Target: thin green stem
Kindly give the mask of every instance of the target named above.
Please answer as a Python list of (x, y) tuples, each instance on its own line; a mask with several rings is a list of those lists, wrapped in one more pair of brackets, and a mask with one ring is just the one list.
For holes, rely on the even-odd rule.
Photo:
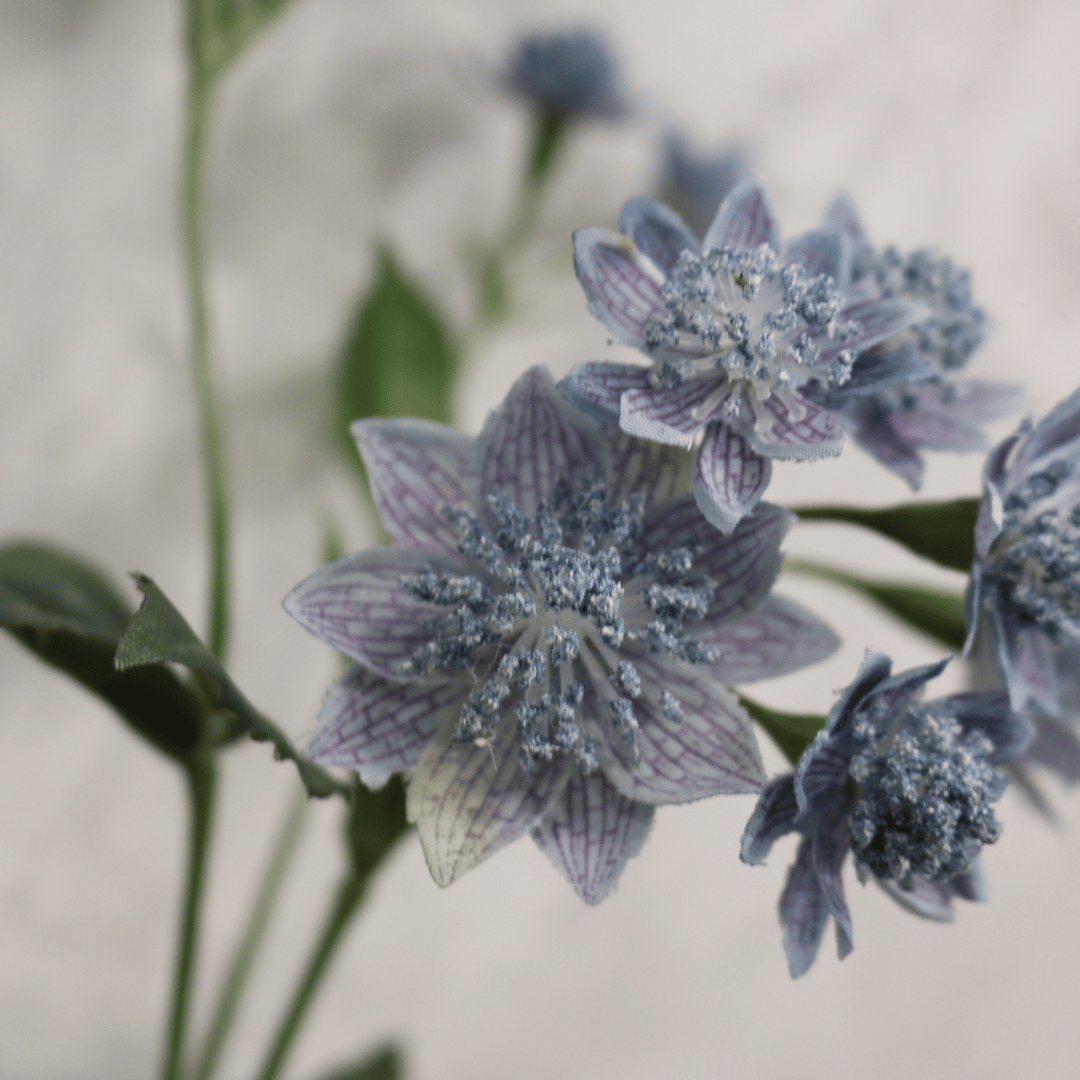
[(216, 764), (210, 755), (200, 753), (185, 766), (190, 806), (190, 831), (188, 873), (177, 954), (172, 1005), (162, 1072), (163, 1080), (179, 1080), (182, 1074), (182, 1063), (195, 961), (200, 911), (204, 890), (216, 781)]
[[(223, 659), (227, 649), (230, 624), (229, 576), (230, 520), (228, 484), (226, 479), (224, 417), (212, 370), (205, 265), (205, 197), (206, 151), (213, 85), (193, 54), (190, 64), (186, 109), (186, 127), (183, 160), (182, 203), (184, 253), (189, 305), (191, 362), (199, 419), (206, 490), (210, 565), (208, 644), (214, 654)], [(191, 3), (190, 19), (197, 20), (197, 4)]]
[(263, 875), (245, 930), (238, 944), (219, 995), (202, 1055), (192, 1074), (196, 1080), (209, 1080), (216, 1068), (256, 958), (293, 857), (297, 850), (308, 810), (308, 797), (301, 787), (297, 786), (292, 797), (280, 832)]
[(329, 962), (364, 894), (367, 877), (359, 878), (351, 872), (341, 884), (317, 944), (259, 1075), (259, 1080), (274, 1080), (279, 1074), (301, 1024), (328, 968)]

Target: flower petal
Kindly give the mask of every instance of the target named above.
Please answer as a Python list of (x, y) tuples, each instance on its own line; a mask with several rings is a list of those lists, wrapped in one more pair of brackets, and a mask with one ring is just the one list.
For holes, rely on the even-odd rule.
[(644, 389), (648, 387), (648, 368), (636, 365), (605, 362), (590, 362), (577, 365), (557, 384), (558, 390), (574, 405), (603, 422), (618, 426), (620, 418), (620, 405), (622, 394), (629, 389)]
[(1026, 395), (1021, 385), (974, 379), (954, 379), (947, 384), (949, 401), (941, 404), (955, 415), (972, 423), (987, 423), (1019, 411), (1024, 405)]
[(758, 608), (743, 618), (717, 625), (707, 618), (692, 628), (693, 637), (720, 648), (720, 660), (707, 668), (715, 679), (726, 685), (772, 678), (821, 661), (833, 654), (840, 644), (840, 639), (820, 618), (794, 601), (771, 594)]
[(851, 760), (851, 753), (847, 737), (831, 734), (827, 729), (818, 732), (814, 740), (800, 756), (794, 776), (794, 790), (799, 812), (799, 818), (805, 817), (817, 802), (842, 786), (846, 780)]
[(695, 235), (676, 212), (661, 202), (650, 198), (636, 197), (628, 200), (622, 207), (618, 222), (618, 230), (630, 238), (639, 250), (655, 264), (665, 276), (669, 275), (678, 263), (681, 252), (686, 249), (696, 254), (700, 251), (700, 245)]
[(971, 902), (987, 902), (989, 898), (989, 886), (981, 858), (977, 856), (971, 863), (967, 871), (950, 879), (947, 883), (952, 895)]
[(838, 793), (837, 797), (826, 803), (813, 835), (813, 863), (816, 876), (836, 925), (837, 951), (842, 961), (853, 949), (853, 932), (851, 916), (846, 901), (841, 873), (842, 865), (850, 847), (850, 819), (853, 798), (843, 793)]
[(604, 323), (618, 339), (639, 349), (646, 347), (646, 323), (666, 318), (667, 310), (662, 293), (665, 276), (654, 263), (639, 251), (630, 239), (610, 230), (593, 227), (575, 231), (573, 239), (575, 272), (585, 292), (590, 312)]
[(608, 497), (611, 504), (617, 505), (634, 496), (643, 497), (645, 513), (657, 507), (664, 507), (687, 490), (691, 461), (688, 453), (681, 448), (639, 439), (618, 429), (604, 426), (600, 434), (608, 449), (609, 473)]
[(739, 433), (724, 423), (712, 423), (707, 427), (704, 440), (694, 460), (692, 484), (697, 504), (708, 521), (723, 532), (730, 533), (742, 518), (754, 509), (771, 480), (771, 462), (754, 451)]
[(746, 864), (755, 865), (763, 863), (767, 857), (775, 840), (792, 831), (798, 811), (794, 793), (793, 774), (787, 773), (768, 782), (760, 795), (752, 815), (745, 827), (741, 843), (740, 857)]
[(1079, 388), (1052, 409), (1035, 427), (1022, 447), (1013, 470), (1017, 472), (1022, 463), (1031, 466), (1041, 457), (1055, 452), (1060, 457), (1062, 448), (1080, 438), (1080, 390)]
[(812, 275), (827, 274), (841, 291), (846, 290), (851, 278), (853, 254), (853, 244), (847, 236), (840, 231), (819, 229), (808, 231), (788, 241), (785, 245), (783, 254), (784, 262), (789, 265), (799, 263)]
[(355, 770), (368, 788), (378, 789), (395, 773), (405, 772), (415, 766), (426, 744), (444, 723), (457, 717), (472, 685), (465, 678), (403, 683), (387, 680), (359, 666), (354, 666), (330, 692), (319, 713), (318, 726), (305, 751), (305, 756), (320, 764), (347, 767)]
[(507, 717), (500, 725), (490, 743), (480, 746), (455, 740), (455, 723), (447, 723), (425, 749), (409, 780), (407, 796), (407, 820), (416, 823), (428, 867), (436, 883), (445, 887), (506, 845), (530, 831), (548, 811), (570, 777), (573, 765), (562, 756), (527, 773), (518, 762), (519, 739), (514, 719)]
[[(750, 719), (732, 694), (692, 667), (660, 655), (628, 653), (641, 677), (643, 694), (633, 704), (640, 726), (636, 736), (640, 759), (636, 765), (628, 761), (626, 753), (610, 724), (603, 719), (593, 725), (596, 752), (602, 768), (622, 794), (632, 799), (653, 804), (680, 803), (719, 794), (758, 792), (765, 778)], [(663, 690), (671, 694), (683, 713), (682, 721), (668, 721), (658, 699)]]
[(702, 243), (702, 249), (707, 251), (714, 248), (755, 248), (764, 243), (770, 246), (779, 254), (782, 245), (779, 225), (769, 197), (761, 182), (753, 178), (748, 178), (740, 183), (723, 201)]
[(1036, 715), (1035, 719), (1036, 735), (1025, 752), (1024, 761), (1038, 764), (1057, 773), (1066, 784), (1073, 784), (1080, 780), (1080, 740), (1072, 729), (1064, 723), (1051, 717)]
[(557, 391), (552, 377), (546, 369), (534, 366), (516, 381), (502, 404), (488, 416), (478, 440), (475, 457), (476, 479), (481, 506), (486, 508), (488, 495), (504, 490), (528, 515), (534, 514), (540, 502), (551, 494), (560, 479), (590, 475), (594, 470), (605, 471), (603, 448), (594, 422), (566, 402)]
[(461, 505), (470, 501), (465, 480), (474, 444), (473, 440), (443, 425), (423, 420), (373, 418), (357, 421), (351, 428), (365, 465), (380, 519), (395, 543), (403, 546), (457, 552), (458, 532), (440, 512), (445, 505)]
[(476, 567), (459, 557), (402, 548), (377, 548), (351, 555), (322, 567), (295, 587), (283, 600), (284, 609), (312, 634), (377, 674), (405, 681), (410, 677), (401, 675), (397, 667), (432, 637), (425, 624), (442, 610), (413, 596), (402, 585), (402, 579), (431, 569), (470, 574)]
[(664, 386), (629, 389), (623, 393), (621, 400), (620, 427), (628, 433), (648, 440), (687, 447), (691, 445), (696, 434), (710, 420), (713, 410), (699, 415), (695, 412), (711, 398), (723, 380), (715, 377), (689, 379), (676, 386)]
[(985, 449), (987, 442), (986, 436), (976, 424), (962, 418), (953, 410), (940, 406), (940, 388), (936, 386), (912, 386), (905, 389), (901, 406), (893, 410), (889, 417), (889, 423), (902, 442), (914, 448), (963, 452)]
[(886, 409), (879, 401), (871, 399), (857, 403), (845, 416), (853, 426), (853, 437), (858, 445), (876, 459), (879, 463), (905, 480), (915, 492), (921, 487), (925, 465), (921, 455), (896, 432), (891, 423), (892, 411)]
[(606, 898), (616, 884), (628, 860), (639, 853), (647, 835), (654, 813), (653, 806), (627, 799), (599, 771), (586, 776), (579, 772), (571, 777), (548, 813), (532, 833), (535, 842), (567, 878), (585, 902), (594, 905)]
[(927, 317), (931, 312), (923, 305), (899, 298), (862, 300), (844, 309), (841, 314), (843, 319), (858, 322), (860, 329), (855, 336), (845, 341), (828, 337), (827, 330), (810, 333), (819, 348), (819, 363), (825, 362), (845, 350), (856, 352), (867, 349), (891, 337)]
[[(785, 400), (785, 395), (775, 392), (763, 402), (743, 398), (740, 425), (751, 446), (766, 457), (790, 460), (814, 460), (840, 454), (844, 440), (843, 428), (838, 418), (828, 411), (792, 394), (790, 402)], [(799, 419), (793, 419), (793, 413), (801, 415)]]
[(857, 404), (861, 399), (901, 384), (909, 384), (936, 376), (937, 370), (909, 342), (895, 349), (874, 349), (860, 353), (855, 359), (849, 379), (838, 387), (822, 390), (811, 384), (799, 392), (822, 407), (835, 411)]
[(824, 214), (822, 223), (825, 228), (839, 231), (843, 233), (856, 243), (868, 242), (868, 237), (852, 198), (845, 192), (840, 192), (831, 201)]
[(993, 764), (1001, 764), (1015, 760), (1026, 752), (1035, 734), (1035, 728), (1028, 718), (1011, 710), (1007, 691), (1002, 690), (957, 693), (938, 700), (966, 731), (979, 730), (994, 743), (994, 751), (988, 760)]
[(904, 889), (894, 880), (874, 878), (883, 890), (899, 905), (917, 916), (939, 922), (952, 922), (955, 917), (952, 900), (954, 894), (948, 882), (930, 880), (920, 876), (913, 876), (911, 889)]
[(783, 945), (792, 978), (797, 978), (806, 973), (816, 958), (829, 916), (829, 906), (813, 868), (813, 840), (809, 836), (800, 843), (795, 862), (789, 870), (785, 887), (779, 902), (778, 911), (783, 933)]

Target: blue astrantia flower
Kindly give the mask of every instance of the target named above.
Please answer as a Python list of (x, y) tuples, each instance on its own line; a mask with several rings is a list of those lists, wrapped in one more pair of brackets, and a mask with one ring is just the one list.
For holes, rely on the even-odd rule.
[(985, 888), (978, 862), (980, 848), (996, 840), (1001, 832), (992, 808), (1007, 784), (1005, 776), (994, 766), (1019, 756), (1032, 735), (1030, 725), (1010, 711), (1006, 694), (998, 692), (956, 694), (921, 705), (917, 700), (925, 684), (942, 670), (948, 660), (892, 676), (890, 659), (869, 649), (853, 683), (842, 693), (823, 730), (801, 756), (795, 771), (772, 780), (763, 791), (741, 841), (744, 862), (763, 863), (776, 839), (793, 831), (803, 836), (779, 904), (784, 946), (793, 978), (805, 973), (814, 961), (830, 915), (835, 921), (839, 956), (843, 959), (852, 949), (852, 926), (841, 877), (842, 864), (851, 850), (861, 880), (873, 879), (896, 901), (918, 915), (945, 922), (952, 918), (952, 899), (985, 900)]
[(628, 110), (628, 103), (621, 83), (618, 65), (605, 37), (594, 29), (579, 28), (526, 35), (519, 40), (508, 62), (503, 81), (508, 88), (544, 109), (568, 115), (620, 116)]
[(694, 150), (678, 132), (668, 132), (663, 143), (663, 171), (661, 185), (665, 198), (678, 208), (694, 233), (703, 236), (722, 202), (735, 187), (752, 175), (749, 154), (743, 146), (736, 144), (727, 145), (711, 153), (701, 153)]
[[(975, 535), (976, 551), (968, 592), (969, 649), (979, 628), (985, 634), (1015, 709), (1031, 714), (1038, 731), (1026, 759), (1050, 766), (1068, 780), (1080, 779), (1080, 508), (1080, 393), (1078, 389), (1033, 427), (1029, 420), (990, 453), (984, 471), (984, 494)], [(981, 611), (989, 614), (979, 627)]]
[(768, 593), (780, 567), (779, 545), (793, 518), (783, 509), (765, 505), (729, 538), (713, 530), (678, 486), (683, 470), (677, 451), (651, 446), (598, 424), (563, 401), (546, 371), (534, 369), (521, 378), (475, 439), (425, 421), (372, 419), (354, 426), (381, 518), (395, 545), (347, 557), (319, 570), (289, 594), (284, 606), (301, 624), (357, 662), (327, 698), (307, 754), (319, 763), (354, 767), (368, 786), (379, 787), (392, 773), (409, 772), (408, 807), (435, 880), (445, 886), (497, 850), (528, 832), (589, 903), (601, 901), (643, 842), (656, 805), (760, 789), (764, 774), (749, 719), (726, 684), (768, 677), (817, 661), (836, 648), (834, 634), (804, 608)]
[[(595, 227), (575, 232), (575, 265), (593, 313), (621, 340), (642, 350), (655, 362), (651, 368), (615, 363), (593, 363), (576, 366), (561, 386), (572, 400), (638, 437), (687, 447), (703, 436), (694, 461), (693, 489), (703, 514), (727, 533), (756, 505), (769, 482), (773, 458), (807, 460), (838, 454), (844, 441), (840, 420), (809, 397), (849, 382), (857, 353), (893, 336), (928, 314), (925, 308), (904, 298), (855, 297), (843, 291), (845, 245), (835, 233), (811, 232), (784, 244), (768, 197), (759, 182), (746, 180), (727, 196), (701, 243), (676, 213), (651, 199), (631, 199), (618, 219), (621, 233)], [(895, 364), (859, 371), (859, 380), (869, 386), (896, 376)]]
[[(829, 206), (821, 228), (834, 233), (848, 249), (844, 259), (851, 288), (867, 297), (911, 299), (928, 307), (929, 316), (891, 339), (878, 344), (856, 360), (853, 378), (845, 385), (824, 390), (814, 400), (839, 413), (858, 444), (917, 491), (925, 471), (921, 450), (966, 451), (984, 449), (987, 444), (980, 425), (1013, 413), (1022, 406), (1023, 394), (1019, 386), (961, 377), (958, 372), (982, 344), (988, 326), (985, 312), (973, 299), (969, 271), (956, 266), (951, 259), (927, 248), (901, 254), (893, 245), (879, 250), (872, 245), (851, 199), (842, 193)], [(893, 380), (868, 387), (858, 376), (862, 367), (880, 366), (907, 356)], [(911, 362), (913, 358), (923, 367), (921, 379)]]

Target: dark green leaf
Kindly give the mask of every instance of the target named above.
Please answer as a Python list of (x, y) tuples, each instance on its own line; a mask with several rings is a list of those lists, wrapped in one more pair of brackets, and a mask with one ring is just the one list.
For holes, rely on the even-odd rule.
[(428, 419), (446, 423), (450, 420), (450, 393), (457, 357), (449, 335), (436, 311), (411, 279), (402, 272), (388, 247), (378, 252), (378, 266), (373, 287), (357, 308), (338, 359), (338, 385), (335, 406), (334, 439), (349, 459), (359, 466), (361, 462), (348, 428), (355, 419), (373, 416), (404, 416)]
[(537, 187), (543, 184), (553, 166), (570, 126), (571, 116), (564, 111), (540, 106), (535, 111), (533, 136), (526, 167), (526, 181), (530, 186)]
[(137, 586), (144, 596), (143, 604), (131, 621), (116, 650), (115, 661), (118, 670), (123, 671), (144, 665), (171, 662), (180, 664), (211, 679), (216, 705), (232, 714), (256, 742), (272, 742), (277, 759), (289, 759), (295, 763), (309, 794), (323, 798), (333, 793), (348, 794), (350, 788), (315, 764), (302, 758), (279, 728), (252, 706), (233, 682), (218, 659), (201, 642), (184, 618), (152, 580), (144, 575), (134, 575)]
[(130, 617), (130, 608), (102, 573), (76, 556), (50, 546), (25, 543), (0, 548), (0, 624), (43, 661), (67, 674), (110, 704), (140, 734), (170, 757), (184, 761), (199, 743), (204, 724), (204, 710), (195, 695), (167, 668), (157, 666), (123, 674), (114, 669), (113, 654)]
[(205, 77), (214, 78), (222, 74), (252, 40), (282, 13), (292, 0), (187, 0), (189, 23), (189, 49), (200, 73)]
[(903, 545), (916, 554), (952, 569), (969, 572), (974, 554), (974, 530), (980, 499), (959, 499), (950, 501), (909, 504), (879, 509), (866, 509), (842, 506), (813, 506), (792, 508), (801, 521), (832, 521), (853, 524), (875, 531)]
[(803, 752), (826, 723), (826, 716), (817, 714), (793, 714), (770, 709), (740, 694), (739, 700), (750, 715), (770, 736), (794, 767)]
[(405, 832), (409, 829), (405, 811), (405, 786), (400, 776), (394, 776), (378, 791), (368, 790), (357, 777), (354, 781), (349, 815), (346, 826), (346, 836), (352, 861), (354, 878), (362, 882), (366, 880)]
[(400, 1080), (404, 1075), (404, 1067), (400, 1050), (391, 1044), (367, 1058), (360, 1064), (334, 1071), (323, 1078), (323, 1080)]
[(829, 580), (861, 593), (909, 625), (935, 639), (956, 652), (962, 651), (966, 638), (963, 596), (958, 593), (899, 582), (883, 582), (865, 578), (820, 564), (790, 559), (785, 565), (786, 570), (803, 573)]

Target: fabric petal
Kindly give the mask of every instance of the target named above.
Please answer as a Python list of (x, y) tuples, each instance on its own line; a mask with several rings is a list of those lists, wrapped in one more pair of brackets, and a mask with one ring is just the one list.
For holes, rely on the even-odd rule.
[(1080, 438), (1080, 390), (1079, 388), (1052, 409), (1033, 429), (1030, 436), (1023, 445), (1017, 459), (1018, 467), (1021, 463), (1031, 466), (1041, 457), (1057, 452), (1059, 457), (1062, 448)]
[(670, 274), (677, 264), (682, 250), (688, 250), (696, 254), (700, 251), (700, 245), (695, 235), (676, 212), (661, 202), (650, 198), (636, 197), (628, 200), (622, 207), (618, 222), (618, 230), (632, 240), (638, 250), (651, 260), (665, 276)]
[(842, 961), (853, 949), (853, 932), (851, 916), (846, 901), (841, 873), (842, 865), (850, 847), (850, 817), (853, 801), (847, 794), (838, 794), (836, 798), (826, 804), (813, 835), (813, 860), (814, 870), (830, 911), (835, 921), (838, 956)]
[(823, 390), (812, 383), (799, 392), (822, 407), (835, 411), (857, 404), (861, 399), (901, 384), (909, 384), (935, 376), (937, 371), (909, 342), (895, 349), (876, 349), (863, 352), (856, 357), (849, 378), (840, 386)]
[(430, 570), (464, 574), (475, 572), (475, 566), (459, 557), (402, 548), (378, 548), (350, 555), (320, 568), (295, 587), (283, 600), (284, 609), (308, 631), (373, 672), (402, 681), (412, 678), (399, 672), (399, 665), (432, 637), (427, 621), (446, 610), (416, 598), (402, 586), (402, 579)]
[(994, 751), (988, 760), (993, 764), (1003, 764), (1017, 759), (1027, 750), (1036, 730), (1029, 719), (1012, 711), (1006, 690), (957, 693), (938, 700), (945, 710), (957, 720), (965, 731), (979, 730), (994, 743)]
[(853, 247), (851, 240), (839, 231), (818, 229), (808, 231), (788, 241), (785, 245), (783, 254), (784, 262), (789, 265), (797, 263), (803, 266), (810, 275), (826, 275), (832, 278), (837, 288), (843, 292), (850, 282), (852, 269)]
[(708, 521), (723, 532), (730, 534), (740, 520), (754, 509), (770, 482), (772, 469), (770, 461), (754, 451), (739, 433), (725, 424), (713, 423), (707, 427), (704, 440), (695, 457), (692, 484), (697, 504)]
[(941, 405), (958, 417), (972, 423), (979, 424), (991, 422), (1019, 411), (1024, 405), (1026, 394), (1021, 385), (973, 379), (953, 379), (946, 384), (948, 400)]
[(532, 833), (534, 841), (570, 882), (585, 902), (594, 905), (600, 903), (614, 888), (628, 860), (639, 853), (647, 836), (654, 813), (653, 806), (627, 799), (599, 771), (586, 776), (579, 772), (572, 776), (546, 815)]
[(827, 361), (845, 350), (856, 352), (870, 348), (926, 318), (931, 312), (924, 305), (898, 298), (862, 300), (842, 310), (841, 317), (845, 320), (852, 320), (859, 324), (859, 331), (851, 338), (843, 341), (829, 337), (826, 330), (810, 334), (819, 347), (819, 362)]
[(843, 785), (846, 781), (851, 759), (851, 752), (846, 739), (822, 729), (799, 758), (794, 776), (794, 790), (800, 818), (805, 817), (816, 803)]
[(1035, 735), (1024, 755), (1024, 761), (1040, 765), (1053, 771), (1068, 785), (1080, 781), (1080, 740), (1072, 729), (1064, 723), (1053, 718), (1035, 714)]
[(813, 840), (807, 836), (800, 844), (795, 862), (789, 870), (785, 887), (780, 897), (778, 911), (783, 933), (783, 945), (792, 978), (797, 978), (806, 973), (816, 958), (829, 916), (829, 904), (815, 874), (813, 864)]
[(527, 773), (518, 762), (519, 739), (514, 719), (506, 717), (489, 743), (481, 746), (456, 740), (454, 722), (445, 725), (423, 752), (409, 780), (406, 809), (408, 820), (416, 824), (428, 867), (436, 883), (445, 887), (506, 845), (528, 833), (544, 817), (561, 792), (574, 766), (564, 755)]
[(956, 411), (940, 405), (941, 387), (934, 385), (905, 387), (901, 405), (892, 411), (889, 417), (890, 425), (904, 443), (915, 448), (961, 452), (980, 450), (986, 448), (987, 438), (976, 424), (960, 417)]
[(714, 678), (726, 685), (748, 682), (779, 676), (822, 661), (834, 653), (841, 643), (834, 631), (816, 615), (790, 599), (770, 594), (758, 608), (743, 618), (715, 625), (708, 618), (692, 627), (692, 635), (697, 639), (720, 648), (720, 660), (707, 666)]
[(834, 197), (827, 208), (823, 217), (823, 227), (839, 231), (845, 234), (855, 243), (864, 243), (868, 241), (868, 237), (852, 198), (845, 192), (841, 192)]
[(1013, 711), (1022, 712), (1033, 702), (1047, 715), (1056, 715), (1059, 711), (1058, 687), (1055, 669), (1054, 642), (1044, 633), (1036, 628), (1021, 625), (1018, 618), (1002, 611), (997, 621), (998, 652), (1000, 665), (1010, 694)]
[(977, 857), (970, 863), (969, 870), (950, 879), (947, 883), (952, 895), (971, 902), (987, 902), (989, 898), (989, 886), (981, 858)]
[(594, 422), (569, 405), (558, 393), (551, 375), (545, 368), (533, 367), (516, 381), (501, 406), (489, 415), (478, 439), (474, 461), (480, 505), (486, 508), (488, 496), (503, 490), (528, 515), (534, 514), (540, 502), (551, 494), (559, 480), (605, 471), (603, 448)]
[(905, 889), (893, 880), (874, 878), (884, 892), (903, 908), (920, 917), (940, 922), (952, 922), (955, 917), (952, 900), (954, 895), (948, 882), (930, 880), (920, 876), (913, 876), (911, 889)]
[(743, 398), (740, 425), (751, 446), (759, 453), (767, 457), (789, 460), (815, 460), (840, 454), (843, 446), (844, 435), (841, 423), (833, 414), (795, 395), (775, 392), (763, 402)]
[(752, 815), (745, 827), (741, 843), (740, 857), (746, 864), (755, 865), (763, 863), (767, 857), (775, 840), (793, 830), (798, 809), (794, 794), (793, 774), (788, 773), (770, 780), (761, 793)]
[(827, 733), (838, 735), (846, 731), (853, 714), (870, 692), (890, 676), (892, 660), (885, 654), (867, 647), (854, 680), (843, 692), (830, 712), (826, 728)]
[(372, 418), (355, 422), (350, 428), (363, 459), (380, 519), (395, 543), (403, 546), (456, 552), (459, 538), (457, 531), (441, 513), (443, 506), (470, 503), (465, 480), (475, 441), (443, 425), (423, 420)]
[(305, 751), (305, 756), (322, 765), (342, 766), (354, 769), (366, 786), (373, 790), (381, 787), (395, 773), (405, 772), (415, 766), (425, 746), (443, 724), (457, 718), (471, 685), (466, 678), (404, 683), (385, 679), (356, 665), (330, 691), (319, 713), (317, 728)]
[(748, 178), (740, 183), (723, 201), (702, 242), (702, 249), (707, 251), (714, 248), (755, 248), (764, 243), (779, 253), (782, 246), (779, 224), (766, 190), (759, 180)]
[(575, 272), (585, 292), (590, 312), (604, 323), (618, 339), (639, 349), (646, 348), (646, 323), (664, 320), (668, 312), (661, 292), (665, 277), (658, 267), (637, 249), (631, 239), (610, 230), (595, 227), (577, 230), (573, 236)]
[(629, 389), (623, 393), (620, 406), (620, 427), (628, 433), (648, 440), (687, 447), (691, 445), (695, 436), (709, 420), (714, 410), (710, 407), (707, 412), (702, 411), (722, 382), (722, 377), (691, 378), (676, 386), (664, 386)]
[(623, 392), (629, 389), (647, 389), (648, 368), (635, 365), (605, 362), (590, 362), (577, 365), (558, 384), (558, 389), (572, 404), (607, 424), (619, 425), (620, 416), (620, 404)]
[[(650, 804), (683, 803), (714, 795), (759, 792), (764, 781), (764, 772), (749, 716), (731, 693), (688, 665), (657, 654), (629, 654), (641, 678), (642, 694), (633, 704), (640, 727), (635, 736), (640, 760), (632, 762), (610, 723), (604, 720), (594, 723), (594, 742), (600, 766), (623, 795)], [(660, 693), (665, 690), (672, 696), (683, 714), (681, 721), (668, 720), (660, 703)]]
[(893, 427), (891, 421), (892, 411), (887, 409), (876, 399), (857, 403), (845, 416), (851, 424), (853, 437), (858, 445), (885, 467), (906, 481), (914, 492), (921, 488), (925, 465), (922, 457)]
[(599, 433), (606, 446), (609, 465), (608, 500), (615, 506), (635, 496), (644, 499), (643, 508), (646, 513), (658, 507), (665, 507), (687, 490), (692, 460), (683, 448), (643, 440), (627, 434), (619, 429), (606, 426)]

